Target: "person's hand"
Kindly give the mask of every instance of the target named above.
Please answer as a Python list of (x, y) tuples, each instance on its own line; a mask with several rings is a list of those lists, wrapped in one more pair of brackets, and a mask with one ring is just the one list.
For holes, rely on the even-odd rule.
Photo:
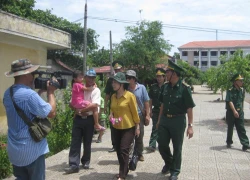
[(43, 93), (48, 91), (41, 89), (40, 89), (36, 92), (40, 95), (39, 96)]
[(188, 126), (186, 134), (187, 134), (188, 139), (192, 138), (193, 136), (193, 130), (192, 126)]
[(150, 116), (152, 119), (153, 114), (151, 110), (150, 112)]
[(151, 119), (149, 115), (148, 114), (145, 118), (145, 126), (148, 126), (150, 122), (150, 118)]
[[(47, 93), (54, 93), (54, 91), (58, 88), (55, 86), (50, 84), (50, 81), (47, 81)], [(53, 78), (53, 82), (54, 81), (58, 83), (58, 82), (55, 78), (55, 81)]]
[(156, 129), (160, 128), (159, 127), (159, 121), (157, 121), (156, 125)]
[(136, 128), (135, 132), (135, 136), (138, 138), (140, 134), (140, 129), (138, 128)]
[(97, 86), (96, 82), (93, 86), (93, 89), (97, 87)]
[(113, 114), (110, 114), (109, 116), (109, 120), (113, 118)]
[(235, 118), (239, 118), (239, 115), (237, 111), (234, 111), (234, 116)]

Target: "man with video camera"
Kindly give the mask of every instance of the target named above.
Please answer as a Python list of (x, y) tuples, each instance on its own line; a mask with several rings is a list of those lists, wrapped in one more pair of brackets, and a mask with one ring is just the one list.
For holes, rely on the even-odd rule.
[[(8, 77), (14, 77), (15, 79), (14, 84), (9, 88), (5, 91), (3, 101), (6, 111), (7, 118), (8, 124), (8, 137), (7, 148), (8, 154), (10, 161), (13, 165), (13, 172), (14, 176), (18, 179), (43, 180), (45, 179), (45, 154), (49, 152), (48, 144), (46, 138), (43, 138), (40, 142), (35, 142), (32, 138), (29, 131), (29, 127), (19, 115), (16, 110), (14, 103), (18, 106), (25, 115), (32, 121), (38, 117), (43, 118), (51, 118), (55, 117), (56, 113), (56, 103), (55, 99), (54, 92), (57, 88), (55, 86), (51, 85), (50, 81), (47, 81), (47, 93), (48, 103), (43, 100), (39, 95), (39, 94), (32, 89), (34, 82), (34, 77), (35, 71), (39, 69), (40, 65), (32, 65), (30, 61), (26, 59), (18, 59), (20, 60), (13, 61), (11, 65), (11, 71), (4, 73)], [(13, 91), (13, 97), (11, 97), (10, 89), (14, 90)], [(54, 82), (58, 82), (55, 79)]]

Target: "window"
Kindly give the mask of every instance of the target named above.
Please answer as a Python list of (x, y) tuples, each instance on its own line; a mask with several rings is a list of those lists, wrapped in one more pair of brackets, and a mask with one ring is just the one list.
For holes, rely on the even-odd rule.
[(217, 51), (211, 51), (211, 56), (217, 56)]
[(202, 61), (201, 64), (202, 62), (202, 66), (207, 66), (207, 61)]
[(211, 65), (213, 66), (217, 66), (217, 61), (211, 61)]
[(226, 55), (227, 53), (227, 51), (220, 51), (220, 55)]
[(188, 54), (188, 52), (186, 51), (182, 51), (182, 56), (187, 56)]
[(230, 51), (230, 53), (232, 56), (235, 52), (236, 51)]
[(201, 54), (201, 56), (207, 56), (207, 51), (202, 51)]
[(194, 51), (194, 56), (199, 56), (199, 51)]
[(192, 65), (197, 66), (199, 65), (199, 61), (195, 61), (193, 62), (194, 64)]

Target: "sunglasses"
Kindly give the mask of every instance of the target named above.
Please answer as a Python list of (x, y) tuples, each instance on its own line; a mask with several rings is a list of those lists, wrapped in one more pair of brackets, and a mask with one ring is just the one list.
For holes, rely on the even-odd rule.
[(130, 79), (128, 80), (135, 78), (131, 76), (126, 76), (126, 79)]

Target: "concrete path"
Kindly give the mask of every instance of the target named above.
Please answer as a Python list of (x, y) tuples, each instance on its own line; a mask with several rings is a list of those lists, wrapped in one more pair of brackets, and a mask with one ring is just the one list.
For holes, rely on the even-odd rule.
[[(240, 149), (242, 148), (235, 130), (233, 139), (234, 143), (232, 149), (227, 149), (225, 141), (227, 127), (223, 119), (225, 115), (225, 102), (215, 102), (214, 100), (221, 98), (220, 94), (214, 94), (205, 87), (195, 86), (195, 92), (193, 96), (196, 106), (194, 109), (194, 137), (190, 139), (185, 138), (183, 146), (183, 154), (182, 169), (178, 179), (182, 180), (197, 179), (201, 180), (205, 179), (210, 180), (214, 179), (229, 180), (250, 180), (250, 151), (244, 152)], [(118, 163), (116, 153), (108, 153), (108, 149), (111, 148), (110, 132), (107, 130), (103, 137), (103, 143), (95, 143), (97, 136), (93, 137), (92, 151), (91, 168), (88, 170), (80, 169), (79, 173), (65, 175), (63, 169), (68, 166), (68, 156), (69, 150), (67, 149), (53, 156), (46, 159), (46, 179), (51, 180), (75, 180), (79, 179), (86, 180), (107, 180), (116, 179), (115, 176), (118, 172)], [(160, 172), (163, 165), (163, 161), (158, 151), (151, 153), (144, 152), (145, 162), (139, 162), (136, 171), (129, 172), (127, 179), (146, 180), (159, 180), (168, 179), (169, 175), (162, 175)], [(148, 145), (152, 125), (145, 127), (144, 146), (147, 147)], [(250, 115), (249, 104), (245, 102), (245, 115), (246, 119), (250, 119)], [(248, 137), (250, 137), (250, 123), (246, 122), (246, 129)]]

